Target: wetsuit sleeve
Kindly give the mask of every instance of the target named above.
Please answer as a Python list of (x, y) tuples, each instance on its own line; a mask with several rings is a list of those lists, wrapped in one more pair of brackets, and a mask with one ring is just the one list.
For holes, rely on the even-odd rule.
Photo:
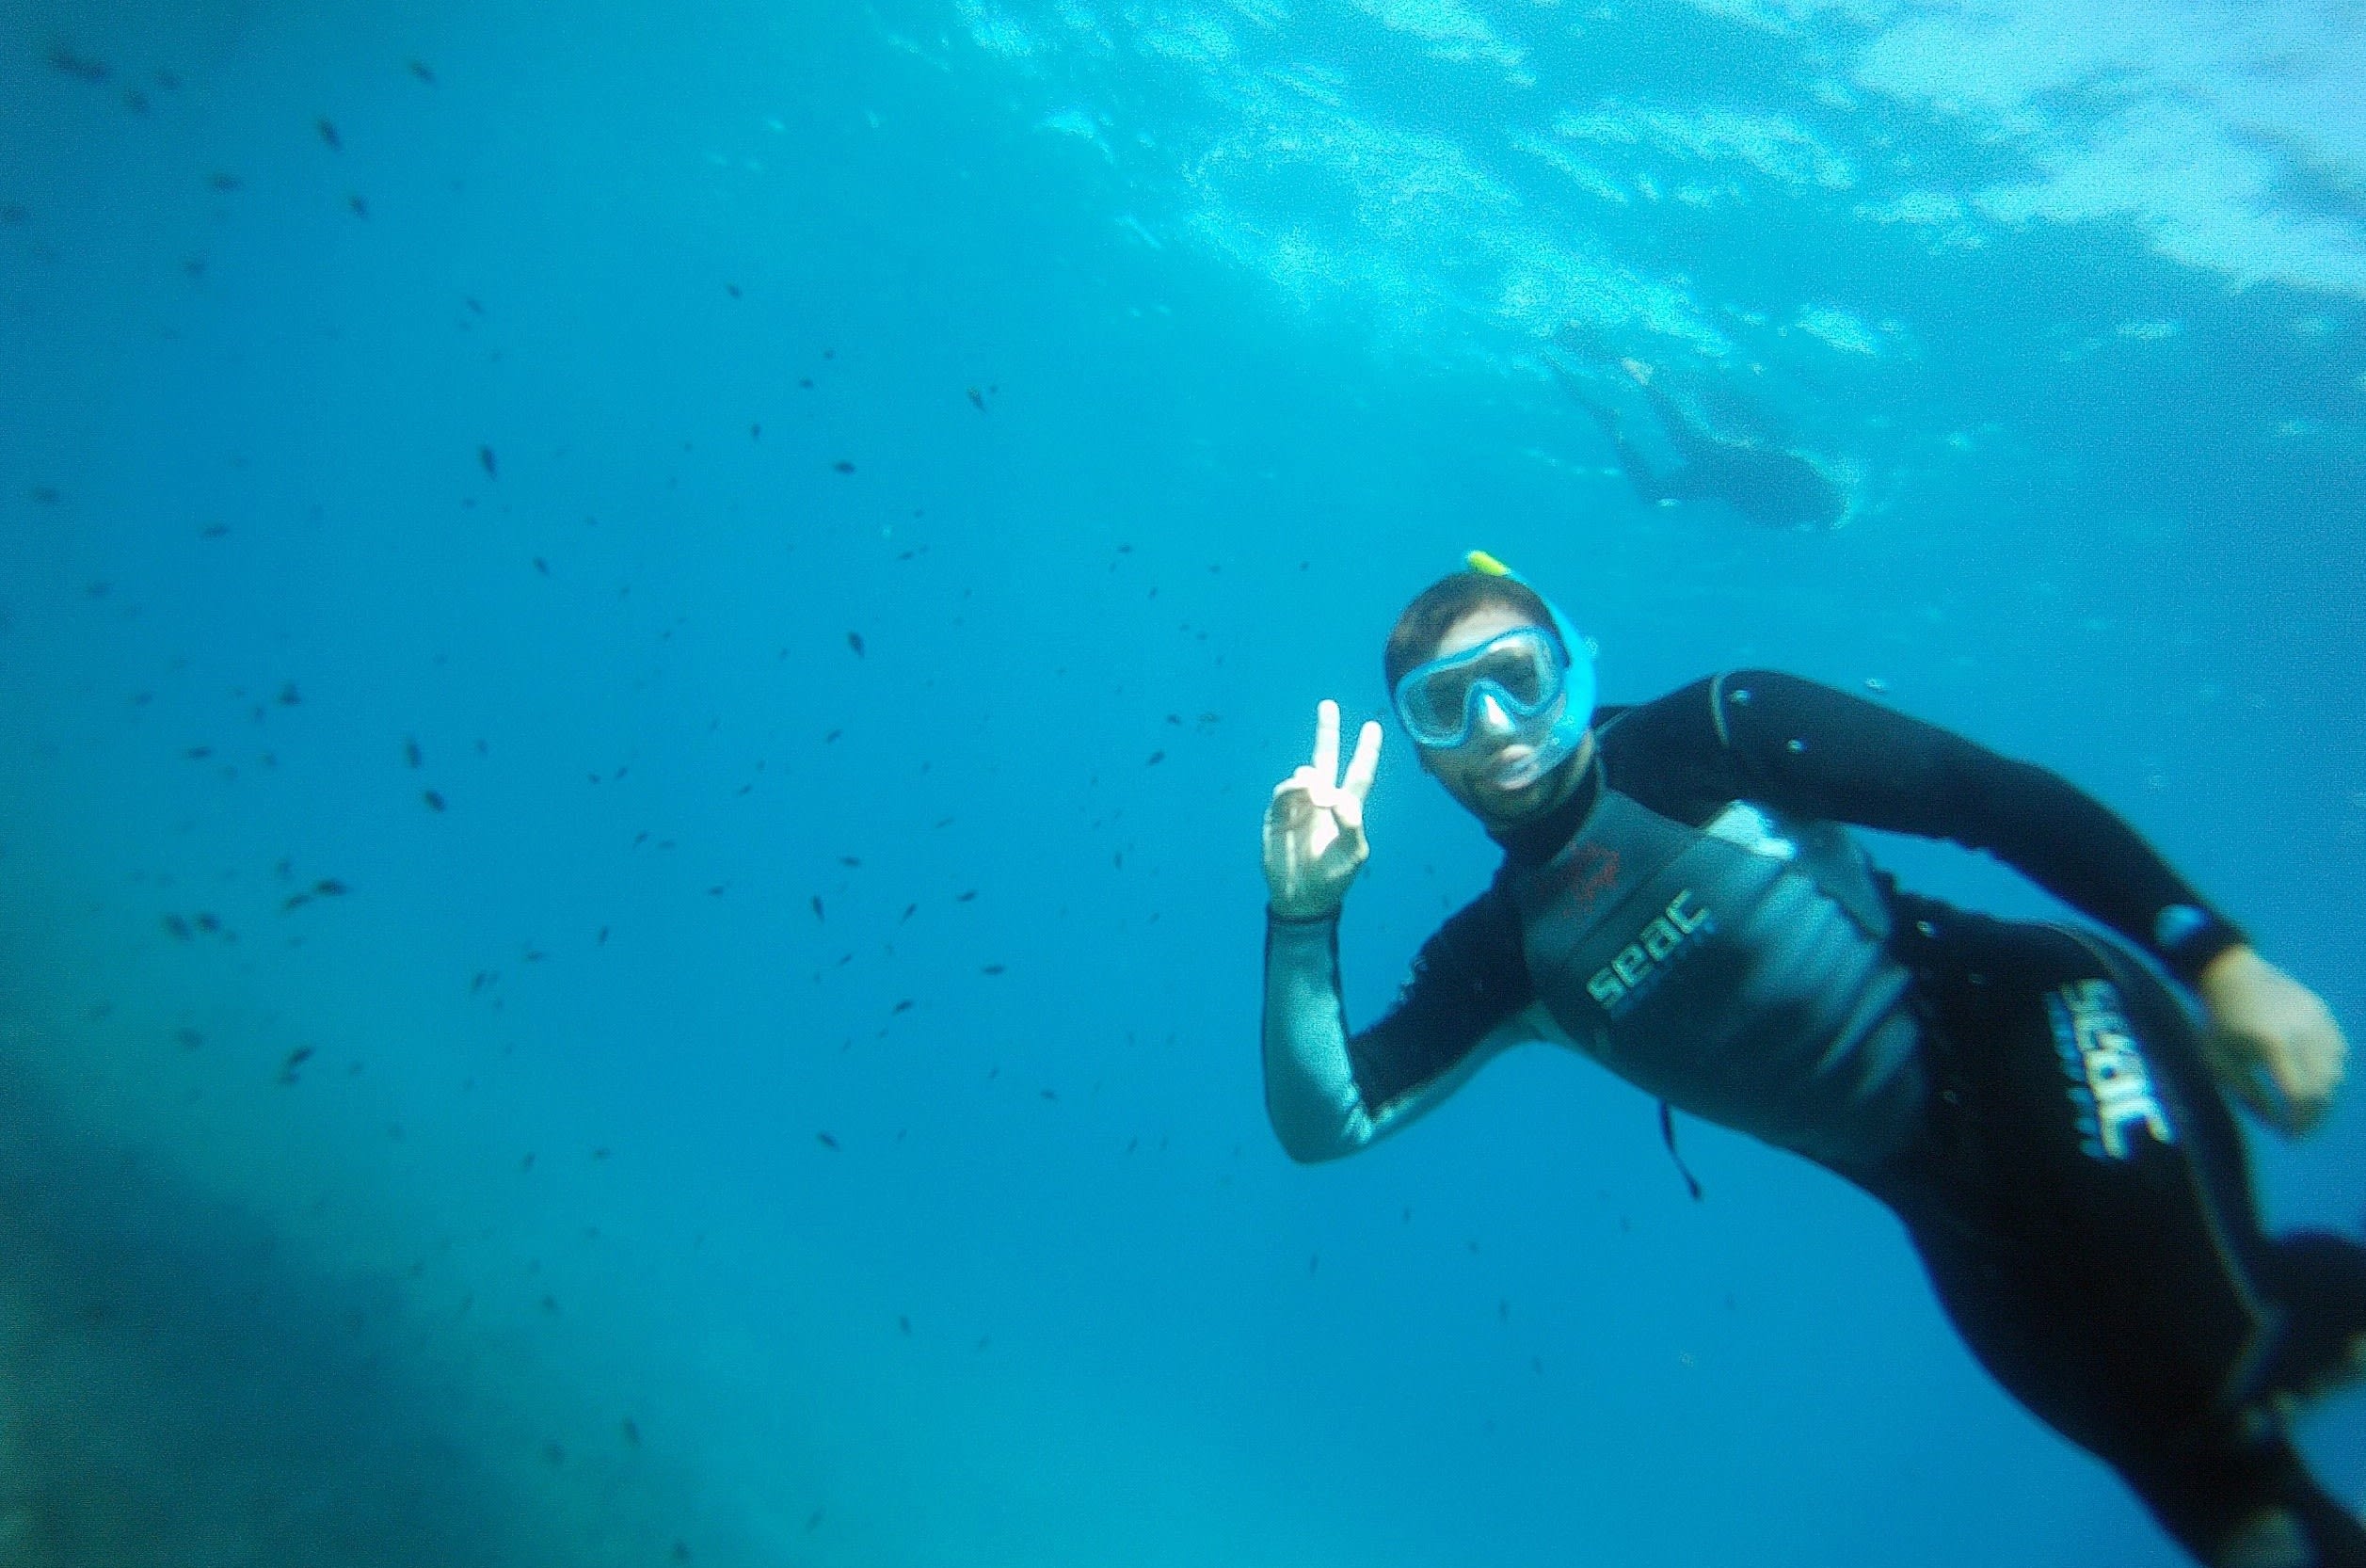
[(1312, 1162), (1350, 1154), (1408, 1123), (1440, 1102), (1503, 1047), (1542, 1034), (1524, 1021), (1533, 993), (1521, 952), (1516, 913), (1508, 898), (1493, 889), (1451, 918), (1423, 947), (1406, 988), (1387, 1014), (1362, 1033), (1348, 1032), (1340, 992), (1336, 917), (1306, 921), (1268, 915), (1262, 1039), (1268, 1112), (1280, 1142), (1294, 1160)]
[(2145, 950), (2189, 987), (2211, 960), (2246, 938), (2119, 816), (2050, 770), (2001, 756), (1958, 735), (1841, 691), (1776, 672), (1742, 670), (1698, 683), (1635, 713), (1698, 771), (1690, 791), (1721, 791), (1802, 815), (1948, 840), (1990, 854)]

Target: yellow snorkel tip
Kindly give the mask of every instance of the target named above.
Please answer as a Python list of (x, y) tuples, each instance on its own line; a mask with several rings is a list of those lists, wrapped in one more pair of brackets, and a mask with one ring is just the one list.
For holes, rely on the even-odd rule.
[(1465, 563), (1468, 569), (1485, 575), (1502, 578), (1510, 578), (1513, 575), (1509, 568), (1495, 557), (1484, 551), (1475, 550), (1466, 552)]

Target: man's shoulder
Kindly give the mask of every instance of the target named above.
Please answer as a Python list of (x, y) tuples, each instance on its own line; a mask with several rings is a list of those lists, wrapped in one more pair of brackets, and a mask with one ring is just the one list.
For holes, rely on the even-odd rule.
[(1817, 696), (1838, 696), (1854, 703), (1854, 696), (1807, 678), (1774, 668), (1746, 665), (1699, 677), (1655, 697), (1630, 704), (1604, 704), (1597, 708), (1594, 728), (1604, 745), (1610, 745), (1613, 734), (1624, 729), (1631, 744), (1648, 735), (1667, 736), (1671, 730), (1691, 732), (1703, 723), (1721, 736), (1731, 712), (1759, 705), (1784, 705)]

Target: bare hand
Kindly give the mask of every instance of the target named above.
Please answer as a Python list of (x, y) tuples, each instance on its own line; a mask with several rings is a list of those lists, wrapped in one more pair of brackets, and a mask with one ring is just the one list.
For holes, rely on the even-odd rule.
[(2208, 1016), (2203, 1048), (2213, 1069), (2228, 1090), (2280, 1133), (2296, 1138), (2321, 1122), (2344, 1074), (2347, 1041), (2324, 1002), (2312, 991), (2241, 945), (2219, 955), (2202, 971), (2198, 986)]
[(1313, 759), (1275, 788), (1263, 823), (1263, 858), (1273, 912), (1287, 919), (1319, 919), (1336, 912), (1369, 851), (1363, 828), (1363, 807), (1374, 781), (1382, 743), (1382, 728), (1376, 721), (1364, 724), (1343, 779), (1338, 775), (1340, 714), (1336, 703), (1326, 699), (1319, 704)]

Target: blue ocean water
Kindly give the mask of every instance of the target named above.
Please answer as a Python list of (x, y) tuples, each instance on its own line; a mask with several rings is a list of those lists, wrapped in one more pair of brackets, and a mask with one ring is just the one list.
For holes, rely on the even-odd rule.
[[(5, 3), (0, 22), (0, 1562), (1411, 1565), (2181, 1561), (2113, 1478), (2010, 1404), (1952, 1337), (1891, 1218), (1801, 1161), (1689, 1122), (1690, 1204), (1642, 1096), (1564, 1053), (1514, 1054), (1408, 1135), (1335, 1166), (1290, 1165), (1265, 1125), (1255, 1040), (1265, 794), (1303, 756), (1318, 698), (1379, 714), (1378, 644), (1404, 599), (1482, 546), (1546, 586), (1598, 640), (1606, 699), (1640, 700), (1719, 667), (1771, 664), (1863, 692), (2068, 774), (2124, 813), (2354, 1027), (2365, 1018), (2366, 727), (2357, 704), (2366, 483), (2366, 40), (2356, 6), (2153, 0), (1184, 0), (417, 7)], [(1714, 504), (1645, 506), (1543, 360), (1565, 323), (1599, 356), (1644, 361), (1705, 421), (1810, 455), (1853, 499), (1837, 531), (1766, 529)], [(1344, 936), (1351, 1017), (1375, 1016), (1434, 921), (1484, 884), (1489, 846), (1389, 739)], [(2253, 1141), (2274, 1219), (2359, 1228), (2366, 1122), (2349, 1103), (2307, 1142)], [(1876, 852), (1917, 888), (2016, 914), (2049, 906), (1992, 864), (1886, 839)], [(2366, 1413), (2353, 1400), (2303, 1432), (2329, 1488), (2366, 1505)]]

